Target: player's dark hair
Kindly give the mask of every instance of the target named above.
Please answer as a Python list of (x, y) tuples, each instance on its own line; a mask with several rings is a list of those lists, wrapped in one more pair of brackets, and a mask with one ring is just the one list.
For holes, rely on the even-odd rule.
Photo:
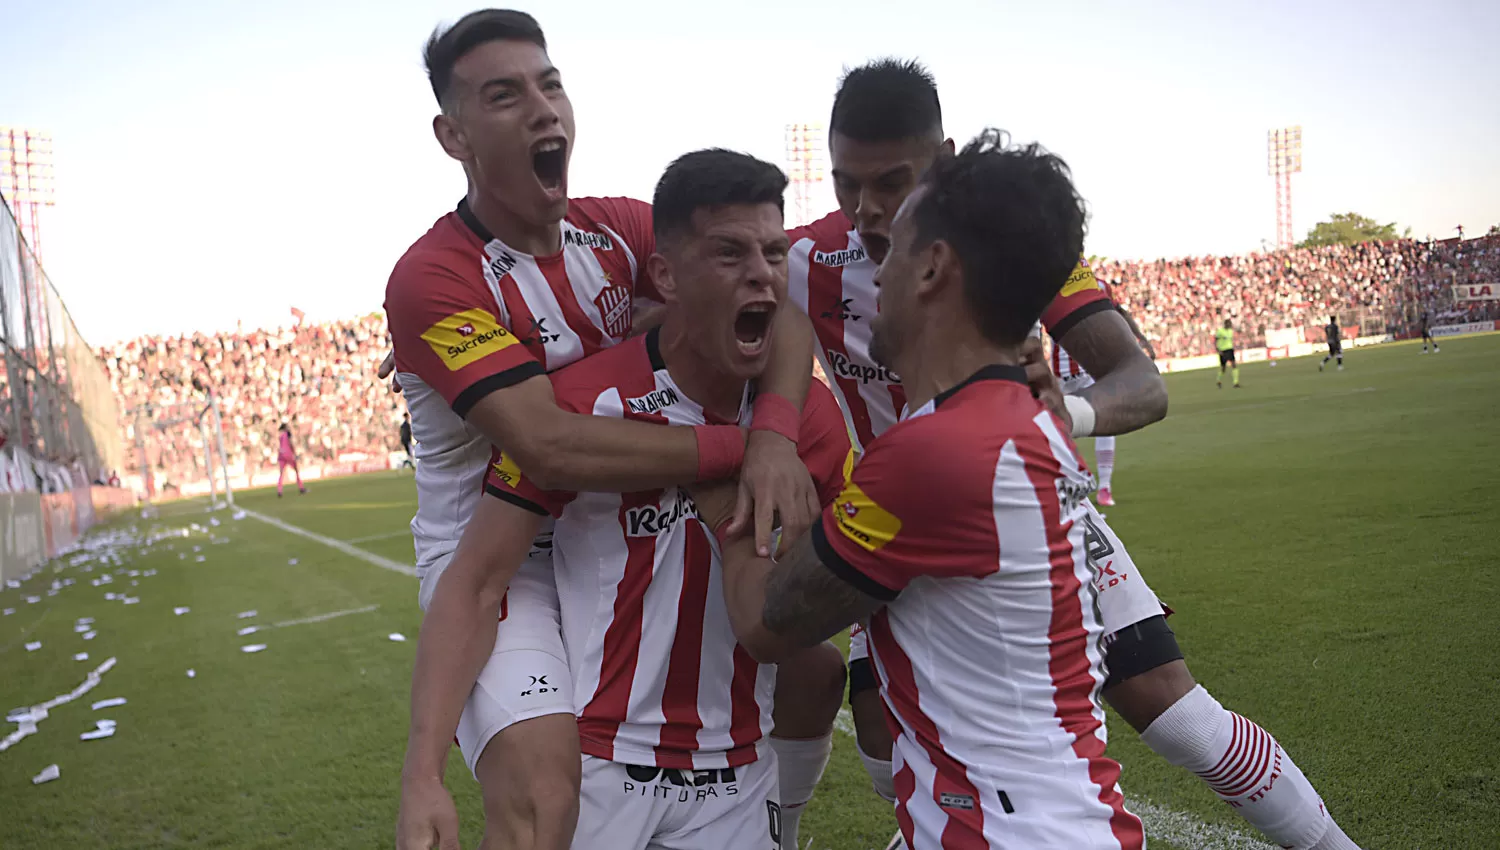
[(658, 243), (692, 229), (692, 215), (700, 209), (734, 205), (774, 204), (784, 213), (783, 198), (788, 183), (787, 176), (776, 166), (745, 154), (718, 148), (696, 151), (683, 155), (670, 164), (657, 183), (653, 199), (653, 230)]
[(433, 92), (439, 103), (445, 106), (451, 83), (455, 64), (472, 49), (488, 42), (505, 40), (531, 42), (545, 50), (547, 46), (544, 34), (536, 20), (525, 12), (507, 9), (485, 9), (470, 13), (446, 29), (437, 27), (428, 39), (424, 51), (424, 60)]
[(934, 133), (941, 135), (941, 108), (935, 81), (931, 73), (916, 60), (879, 59), (845, 72), (835, 97), (830, 124), (831, 131), (860, 142), (889, 142), (925, 137)]
[(1056, 297), (1080, 261), (1084, 242), (1086, 210), (1074, 187), (1067, 163), (1035, 144), (1012, 147), (1005, 133), (987, 128), (954, 157), (939, 158), (923, 177), (921, 197), (913, 213), (917, 234), (914, 248), (923, 248), (939, 238), (951, 246), (962, 268), (964, 293), (985, 337), (999, 344), (1015, 344), (1024, 340), (1049, 303)]

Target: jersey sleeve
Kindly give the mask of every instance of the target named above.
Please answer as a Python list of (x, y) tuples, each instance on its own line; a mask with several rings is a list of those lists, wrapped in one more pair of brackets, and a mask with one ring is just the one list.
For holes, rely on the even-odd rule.
[(540, 489), (524, 476), (513, 458), (498, 449), (493, 449), (484, 484), (485, 493), (539, 515), (559, 517), (566, 506), (576, 497), (576, 493), (565, 491), (549, 491)]
[(966, 450), (966, 441), (945, 433), (939, 422), (918, 420), (897, 425), (870, 444), (846, 485), (812, 529), (812, 543), (823, 564), (853, 586), (874, 598), (891, 601), (916, 577), (949, 578), (993, 573), (998, 565), (991, 469), (975, 461), (975, 452)]
[(399, 263), (388, 282), (385, 306), (399, 371), (413, 373), (441, 395), (461, 418), (477, 403), (490, 393), (546, 373), (542, 365), (496, 317), (494, 298), (482, 284), (466, 280), (463, 274), (432, 256), (408, 256)]
[(665, 303), (649, 273), (647, 260), (655, 251), (652, 211), (650, 204), (636, 199), (623, 197), (593, 199), (599, 204), (603, 221), (625, 240), (636, 261), (635, 275), (632, 281), (632, 292), (634, 297), (657, 303)]
[(1041, 319), (1049, 334), (1055, 339), (1061, 337), (1082, 319), (1101, 311), (1114, 309), (1115, 305), (1104, 287), (1096, 277), (1085, 259), (1081, 259), (1061, 290), (1044, 312)]
[(852, 444), (844, 418), (830, 390), (820, 382), (814, 381), (810, 386), (799, 429), (798, 452), (810, 472), (818, 491), (820, 504), (826, 507), (834, 501), (848, 482), (854, 463)]

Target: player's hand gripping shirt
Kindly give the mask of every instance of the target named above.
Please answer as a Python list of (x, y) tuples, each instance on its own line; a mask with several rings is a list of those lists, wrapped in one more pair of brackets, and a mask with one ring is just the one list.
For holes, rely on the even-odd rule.
[[(841, 212), (835, 212), (814, 223), (788, 231), (793, 246), (789, 257), (789, 295), (811, 318), (818, 338), (818, 358), (861, 446), (865, 445), (897, 422), (906, 400), (898, 377), (870, 357), (871, 320), (877, 313), (876, 264), (870, 259), (858, 235)], [(1115, 306), (1083, 260), (1041, 319), (1054, 338), (1063, 335), (1084, 317)]]
[(1059, 421), (1032, 397), (1020, 367), (991, 366), (922, 408), (871, 443), (846, 488), (813, 529), (813, 543), (823, 563), (862, 591), (889, 603), (870, 618), (867, 633), (896, 743), (894, 761), (898, 819), (913, 848), (1140, 848), (1143, 842), (1140, 821), (1123, 809), (1118, 764), (1105, 756), (1105, 716), (1098, 698), (1103, 679), (1100, 624), (1085, 539), (1084, 505), (1094, 483)]
[[(770, 729), (775, 667), (757, 664), (735, 639), (722, 594), (721, 571), (712, 532), (699, 520), (691, 495), (679, 488), (623, 494), (549, 492), (536, 489), (503, 454), (498, 452), (485, 486), (491, 495), (556, 518), (553, 563), (561, 605), (564, 637), (577, 696), (581, 747), (585, 754), (627, 764), (700, 769), (735, 767), (755, 761)], [(552, 376), (559, 406), (571, 411), (671, 425), (717, 424), (674, 383), (661, 358), (656, 330)], [(844, 422), (828, 389), (814, 382), (804, 408), (798, 447), (826, 505), (841, 489), (854, 460)], [(739, 423), (750, 424), (751, 396), (747, 386)]]
[(631, 330), (633, 300), (638, 296), (660, 301), (647, 279), (646, 260), (654, 250), (650, 206), (625, 197), (572, 199), (562, 227), (562, 250), (552, 256), (536, 257), (512, 249), (489, 233), (463, 202), (411, 246), (392, 271), (385, 302), (396, 358), (396, 369), (410, 412), (417, 459), (418, 514), (411, 523), (419, 575), (452, 553), (477, 502), (490, 456), (489, 441), (463, 418), (487, 394), (562, 367), (622, 341)]

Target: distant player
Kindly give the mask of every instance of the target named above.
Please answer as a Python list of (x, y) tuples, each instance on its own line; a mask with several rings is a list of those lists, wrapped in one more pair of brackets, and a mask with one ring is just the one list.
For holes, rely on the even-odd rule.
[(1422, 354), (1426, 354), (1428, 350), (1428, 343), (1431, 342), (1433, 353), (1438, 353), (1440, 349), (1436, 340), (1431, 333), (1429, 315), (1428, 311), (1423, 310), (1420, 315), (1420, 327), (1423, 344)]
[(1240, 388), (1239, 369), (1236, 360), (1235, 348), (1233, 339), (1234, 333), (1231, 320), (1226, 318), (1221, 328), (1215, 329), (1215, 344), (1219, 356), (1220, 372), (1216, 381), (1218, 388), (1222, 388), (1222, 380), (1225, 371), (1232, 369), (1233, 388)]
[(1338, 324), (1336, 316), (1330, 316), (1330, 322), (1324, 328), (1326, 341), (1328, 346), (1328, 352), (1319, 365), (1319, 372), (1323, 371), (1327, 363), (1332, 359), (1337, 359), (1337, 369), (1343, 371), (1342, 358), (1342, 343), (1341, 330)]
[(282, 498), (285, 472), (289, 466), (293, 471), (299, 494), (305, 494), (306, 490), (300, 477), (296, 453), (293, 447), (288, 424), (283, 422), (278, 428), (278, 465), (279, 471), (277, 485), (277, 497)]
[(409, 413), (403, 413), (403, 419), (399, 431), (400, 442), (407, 457), (403, 464), (405, 467), (415, 468), (414, 458), (412, 450), (412, 431)]
[[(688, 493), (677, 486), (629, 493), (582, 493), (541, 489), (504, 453), (496, 454), (479, 516), (468, 528), (439, 593), (457, 581), (467, 596), (496, 596), (516, 572), (545, 516), (556, 517), (552, 556), (583, 755), (580, 812), (571, 850), (642, 850), (646, 849), (767, 850), (783, 842), (776, 750), (768, 742), (778, 670), (756, 662), (735, 640), (719, 585), (718, 552)], [(749, 424), (757, 400), (753, 384), (768, 364), (774, 312), (785, 303), (787, 237), (781, 221), (786, 178), (776, 167), (742, 154), (711, 150), (684, 155), (661, 178), (653, 205), (658, 252), (649, 259), (654, 280), (669, 303), (663, 325), (552, 375), (557, 402), (569, 411), (667, 426), (692, 427), (712, 422)], [(841, 414), (827, 388), (813, 385), (800, 420), (798, 446), (826, 505), (838, 495), (854, 458)], [(418, 664), (448, 664), (448, 657), (419, 657)]]

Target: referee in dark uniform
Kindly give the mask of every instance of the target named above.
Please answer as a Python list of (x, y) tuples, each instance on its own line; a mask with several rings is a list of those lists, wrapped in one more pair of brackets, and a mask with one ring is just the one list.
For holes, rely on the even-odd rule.
[(1337, 359), (1337, 370), (1343, 370), (1342, 357), (1341, 330), (1335, 316), (1330, 316), (1330, 323), (1324, 327), (1328, 348), (1328, 353), (1320, 364), (1319, 371), (1321, 372), (1330, 359)]
[(400, 438), (401, 444), (407, 456), (407, 458), (403, 465), (408, 466), (414, 469), (414, 460), (412, 450), (412, 431), (409, 413), (404, 413), (402, 422), (400, 426)]
[(1423, 354), (1427, 353), (1429, 340), (1431, 342), (1433, 353), (1438, 353), (1440, 349), (1436, 340), (1431, 333), (1430, 326), (1429, 313), (1424, 309), (1420, 315), (1420, 324), (1421, 336), (1423, 343)]

